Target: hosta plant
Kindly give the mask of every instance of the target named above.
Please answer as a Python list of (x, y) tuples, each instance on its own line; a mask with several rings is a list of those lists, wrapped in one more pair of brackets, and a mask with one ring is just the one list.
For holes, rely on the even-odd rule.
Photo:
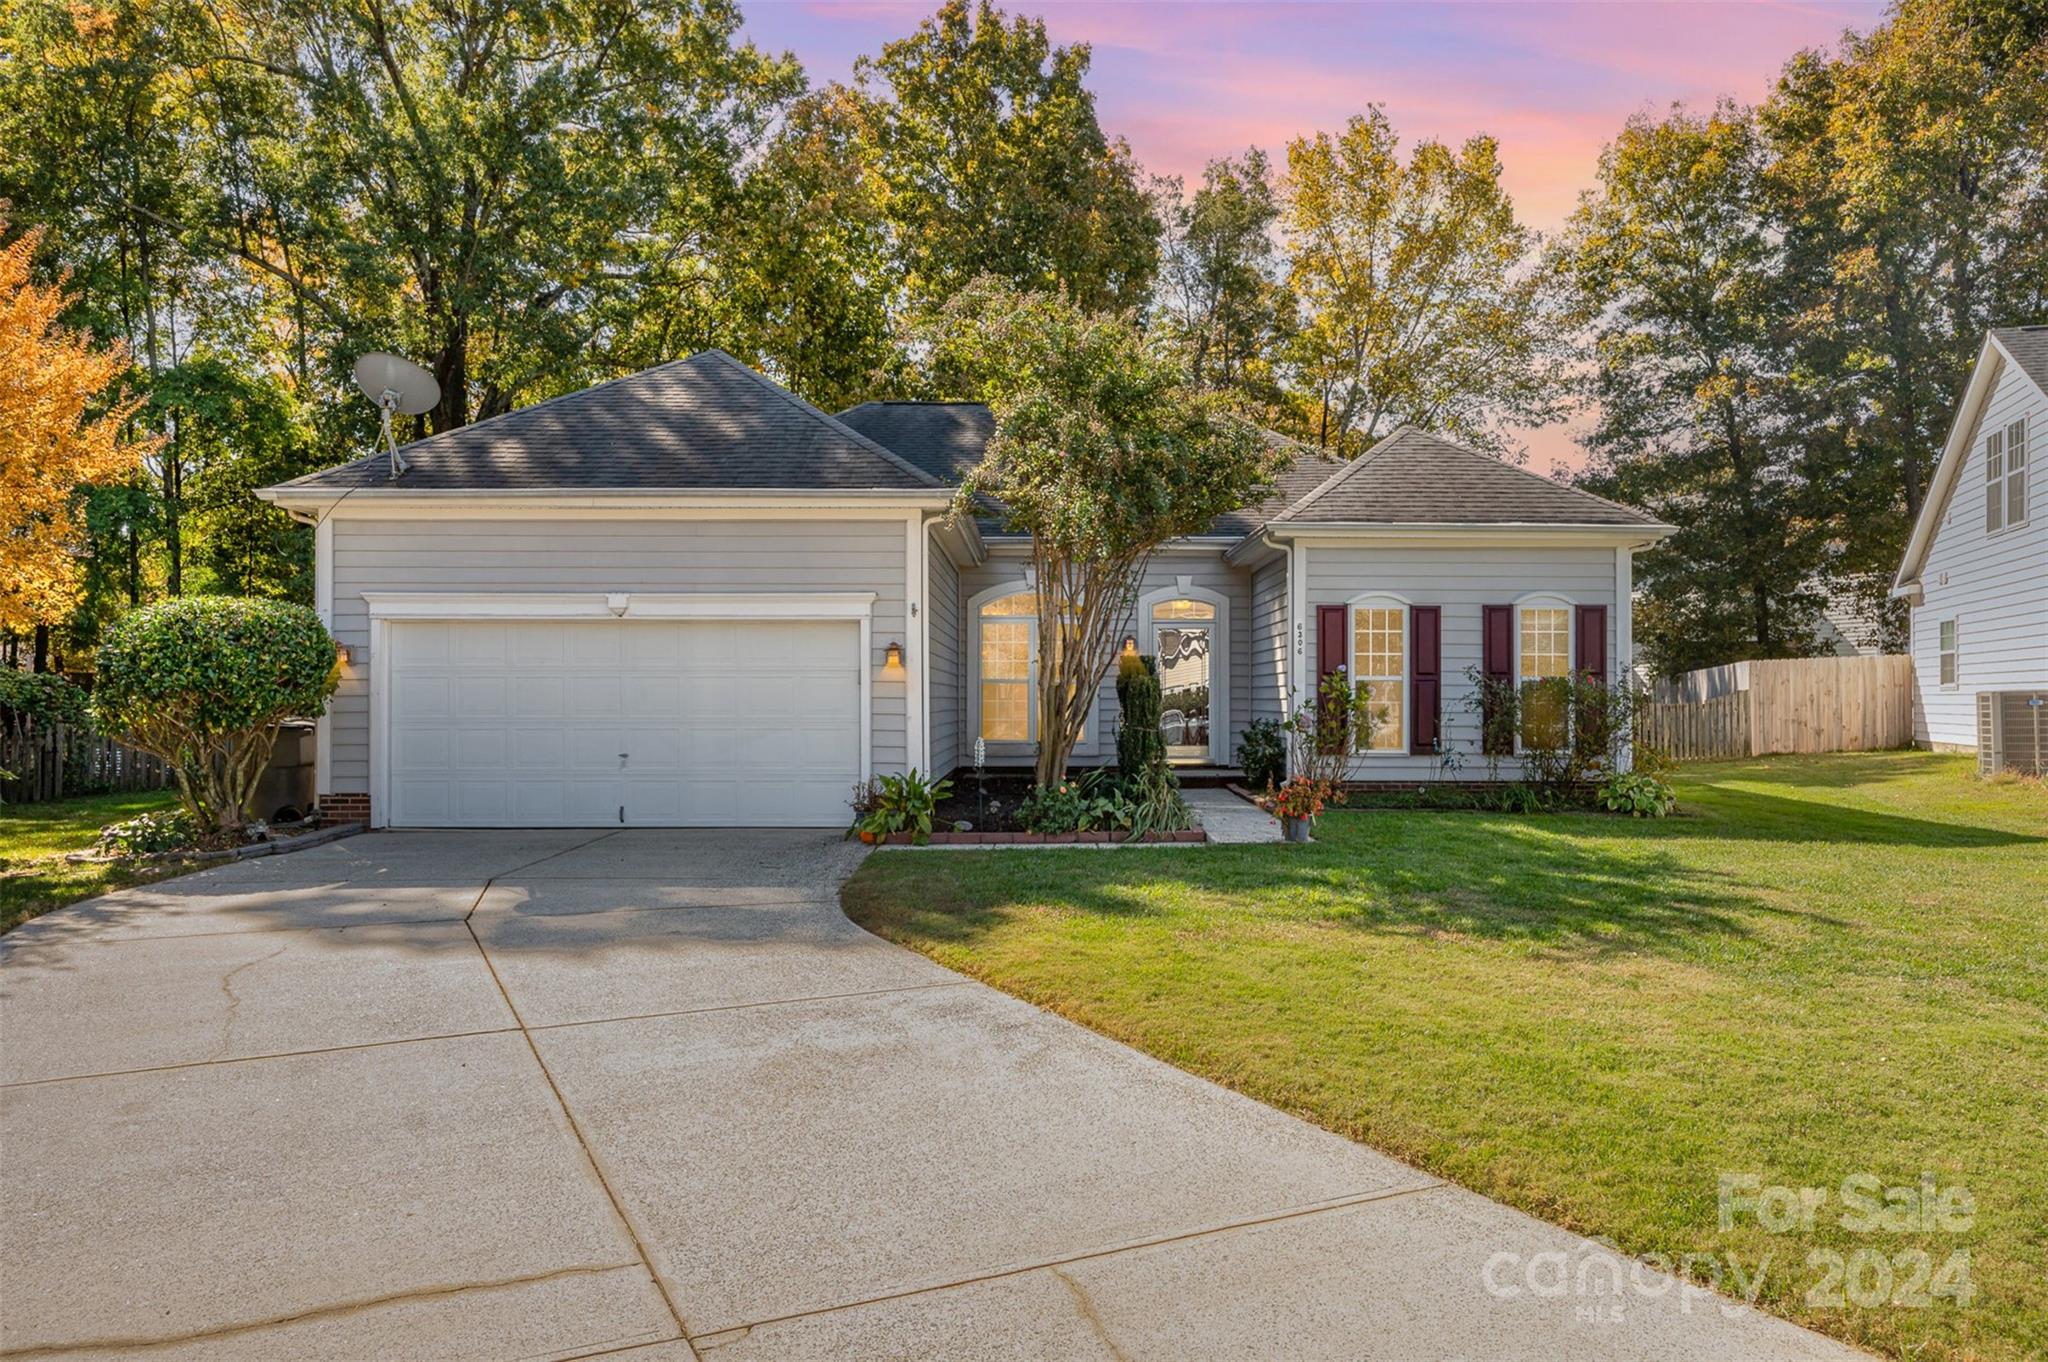
[(1611, 773), (1599, 787), (1598, 796), (1602, 805), (1611, 811), (1627, 813), (1634, 817), (1665, 817), (1675, 808), (1675, 792), (1666, 782), (1648, 773), (1631, 771)]

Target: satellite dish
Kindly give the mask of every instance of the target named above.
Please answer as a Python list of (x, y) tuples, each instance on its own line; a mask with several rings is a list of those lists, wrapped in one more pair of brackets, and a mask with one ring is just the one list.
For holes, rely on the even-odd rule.
[(432, 409), (440, 397), (440, 385), (429, 371), (398, 356), (380, 352), (370, 352), (359, 357), (353, 367), (353, 375), (359, 387), (379, 407), (381, 434), (390, 452), (392, 478), (406, 471), (408, 465), (399, 453), (392, 427), (392, 414), (420, 415)]

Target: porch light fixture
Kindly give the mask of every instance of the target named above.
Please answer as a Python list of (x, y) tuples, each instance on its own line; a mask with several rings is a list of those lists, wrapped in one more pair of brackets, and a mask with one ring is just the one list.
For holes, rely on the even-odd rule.
[(349, 645), (337, 641), (335, 645), (335, 652), (337, 661), (341, 666), (346, 667), (352, 663), (352, 651)]
[(1126, 635), (1122, 643), (1121, 655), (1125, 657), (1132, 657), (1137, 655), (1137, 647), (1134, 635)]
[(904, 673), (903, 653), (901, 642), (891, 641), (886, 645), (883, 675), (898, 676)]

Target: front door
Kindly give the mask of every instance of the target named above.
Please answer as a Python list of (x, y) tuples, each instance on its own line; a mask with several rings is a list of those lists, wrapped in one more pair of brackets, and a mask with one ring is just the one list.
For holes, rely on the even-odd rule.
[(1213, 648), (1217, 635), (1215, 606), (1201, 600), (1177, 599), (1156, 603), (1152, 608), (1150, 624), (1161, 689), (1161, 726), (1169, 761), (1200, 762), (1212, 759), (1212, 716)]

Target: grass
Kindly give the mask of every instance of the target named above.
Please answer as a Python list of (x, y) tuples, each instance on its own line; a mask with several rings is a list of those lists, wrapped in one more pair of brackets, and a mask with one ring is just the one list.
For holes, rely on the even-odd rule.
[[(1901, 1359), (2048, 1356), (2048, 795), (2038, 782), (1979, 782), (1966, 758), (1903, 752), (1751, 761), (1681, 768), (1681, 817), (1664, 820), (1382, 811), (1326, 814), (1315, 845), (1078, 853), (876, 854), (844, 889), (848, 914), (880, 934), (1171, 1062), (1633, 1254), (1709, 1255), (1761, 1277), (1764, 1308)], [(1843, 1178), (1869, 1172), (1890, 1188), (1926, 1173), (1972, 1194), (1975, 1219), (1965, 1232), (1853, 1232), (1841, 1224)], [(1886, 1300), (1876, 1262), (1866, 1263), (1855, 1300), (1808, 1297), (1827, 1282), (1809, 1253), (1898, 1255), (1918, 1248), (1938, 1265), (1965, 1249), (1974, 1301), (1913, 1308)], [(1830, 1192), (1811, 1229), (1769, 1233), (1747, 1215), (1729, 1232), (1717, 1224), (1720, 1174)]]
[(84, 797), (40, 803), (0, 805), (0, 933), (44, 912), (115, 889), (168, 877), (188, 868), (173, 862), (134, 867), (66, 863), (63, 854), (90, 847), (102, 826), (177, 803), (175, 790)]

